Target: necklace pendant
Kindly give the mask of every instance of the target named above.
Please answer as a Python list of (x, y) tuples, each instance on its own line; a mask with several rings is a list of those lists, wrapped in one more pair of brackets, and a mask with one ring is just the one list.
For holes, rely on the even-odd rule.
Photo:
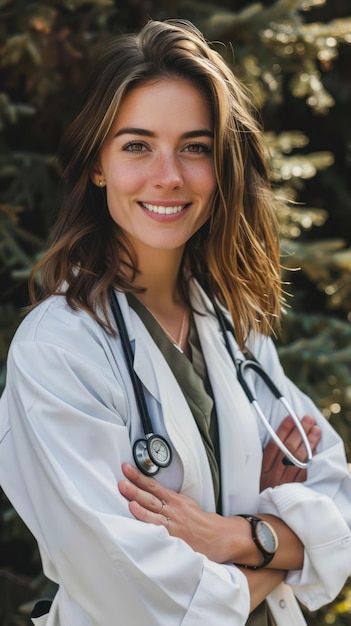
[(183, 350), (178, 344), (174, 343), (173, 342), (174, 347), (181, 353), (183, 354), (184, 352)]
[(169, 331), (163, 326), (161, 322), (153, 312), (147, 307), (146, 307), (151, 314), (157, 322), (163, 331), (168, 337), (171, 341), (174, 346), (180, 353), (184, 354), (184, 352), (182, 348), (181, 347), (186, 319), (186, 309), (184, 310), (180, 329), (179, 336), (176, 343), (175, 338), (171, 335)]

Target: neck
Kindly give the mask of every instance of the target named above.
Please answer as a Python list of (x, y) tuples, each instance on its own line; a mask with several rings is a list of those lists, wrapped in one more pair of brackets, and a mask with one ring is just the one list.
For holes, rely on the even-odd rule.
[(146, 292), (138, 294), (138, 298), (145, 305), (155, 310), (168, 310), (180, 302), (178, 287), (178, 276), (184, 250), (184, 246), (173, 250), (164, 250), (138, 246), (137, 254), (138, 264), (141, 273), (136, 276), (133, 284), (136, 286), (141, 286), (146, 288)]

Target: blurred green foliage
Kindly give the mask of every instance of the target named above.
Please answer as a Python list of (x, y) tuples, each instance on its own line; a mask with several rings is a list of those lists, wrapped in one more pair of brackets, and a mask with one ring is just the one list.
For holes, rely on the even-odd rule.
[[(0, 73), (2, 89), (0, 95), (0, 387), (4, 384), (6, 354), (10, 340), (21, 318), (21, 307), (27, 303), (26, 279), (33, 264), (43, 250), (61, 199), (60, 175), (54, 155), (64, 127), (73, 114), (85, 77), (87, 61), (92, 61), (94, 45), (109, 34), (138, 30), (149, 18), (183, 17), (192, 20), (214, 44), (249, 87), (263, 119), (271, 162), (271, 177), (276, 193), (290, 202), (280, 213), (282, 241), (282, 262), (285, 268), (286, 291), (295, 295), (292, 300), (288, 295), (280, 347), (281, 358), (290, 377), (313, 398), (343, 437), (349, 452), (351, 427), (351, 254), (350, 131), (349, 116), (351, 97), (350, 61), (351, 25), (348, 0), (276, 0), (260, 2), (222, 0), (220, 5), (193, 0), (44, 0), (40, 1), (0, 0)], [(0, 492), (0, 623), (4, 626), (26, 625), (32, 598), (54, 592), (41, 573), (39, 556), (31, 535)], [(337, 601), (307, 619), (311, 625), (351, 626), (351, 588), (346, 586)]]

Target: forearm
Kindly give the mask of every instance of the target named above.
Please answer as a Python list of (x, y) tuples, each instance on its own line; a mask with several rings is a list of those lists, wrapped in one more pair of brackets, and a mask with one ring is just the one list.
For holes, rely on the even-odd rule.
[(247, 578), (250, 594), (250, 613), (284, 580), (286, 572), (282, 570), (269, 569), (265, 569), (254, 571), (241, 568), (241, 570)]
[[(222, 562), (241, 563), (247, 565), (258, 565), (262, 560), (262, 554), (256, 546), (252, 538), (250, 526), (247, 520), (238, 516), (222, 518), (223, 530), (221, 535), (223, 539), (223, 544), (222, 549), (224, 558)], [(304, 549), (303, 545), (295, 533), (280, 519), (272, 515), (258, 514), (259, 517), (270, 523), (276, 532), (279, 540), (279, 547), (273, 559), (267, 568), (272, 569), (292, 570), (301, 569), (303, 565)]]
[(259, 517), (270, 523), (276, 532), (279, 540), (279, 547), (271, 562), (267, 567), (285, 570), (297, 570), (302, 569), (304, 557), (304, 547), (300, 539), (288, 525), (279, 518), (272, 515), (259, 514)]

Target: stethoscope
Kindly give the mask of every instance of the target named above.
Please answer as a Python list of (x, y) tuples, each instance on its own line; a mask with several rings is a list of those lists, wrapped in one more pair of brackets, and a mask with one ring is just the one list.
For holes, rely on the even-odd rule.
[[(312, 451), (308, 438), (296, 413), (254, 356), (246, 349), (248, 358), (240, 359), (235, 357), (227, 335), (228, 329), (234, 336), (234, 329), (215, 302), (211, 301), (213, 306), (224, 338), (225, 344), (235, 367), (238, 380), (247, 398), (272, 438), (284, 455), (284, 463), (288, 465), (294, 465), (299, 468), (306, 469), (312, 460)], [(157, 474), (161, 468), (165, 468), (170, 465), (172, 458), (172, 453), (170, 445), (164, 437), (153, 433), (152, 423), (148, 410), (141, 381), (134, 369), (133, 362), (134, 357), (122, 312), (115, 292), (111, 290), (111, 308), (120, 337), (138, 408), (143, 427), (145, 438), (137, 439), (133, 446), (133, 454), (135, 462), (140, 471), (146, 475), (153, 476)], [(301, 436), (306, 452), (306, 460), (302, 461), (295, 457), (293, 453), (288, 449), (275, 432), (262, 411), (253, 392), (245, 379), (245, 375), (248, 370), (253, 370), (262, 380), (278, 402), (282, 404), (292, 418)]]

